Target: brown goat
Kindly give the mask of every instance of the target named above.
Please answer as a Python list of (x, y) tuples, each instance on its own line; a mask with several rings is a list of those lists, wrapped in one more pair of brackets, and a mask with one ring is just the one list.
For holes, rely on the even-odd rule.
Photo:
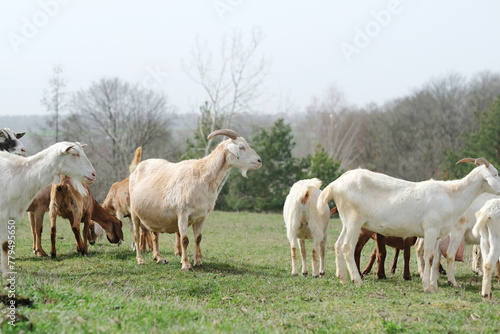
[[(88, 194), (83, 197), (73, 185), (74, 180), (62, 175), (61, 180), (58, 184), (53, 184), (51, 190), (51, 199), (49, 208), (49, 212), (51, 223), (51, 257), (55, 258), (56, 254), (55, 242), (56, 236), (56, 216), (58, 215), (70, 221), (75, 238), (77, 251), (85, 255), (87, 254), (87, 240), (89, 236), (92, 220), (98, 223), (106, 233), (108, 240), (112, 243), (117, 243), (123, 240), (122, 223), (115, 217), (111, 215), (98, 204), (87, 185), (83, 184)], [(84, 222), (83, 238), (83, 242), (80, 233), (80, 222)]]
[[(386, 237), (377, 233), (368, 230), (362, 227), (361, 229), (355, 251), (355, 261), (358, 269), (361, 275), (366, 275), (371, 271), (375, 258), (377, 258), (378, 271), (375, 277), (379, 279), (386, 279), (385, 271), (386, 245), (387, 245), (396, 249), (395, 255), (390, 272), (394, 273), (396, 269), (399, 250), (404, 250), (404, 271), (403, 276), (405, 280), (411, 280), (411, 277), (409, 268), (410, 262), (411, 248), (415, 243), (417, 238), (415, 237), (404, 238), (398, 237)], [(369, 263), (363, 272), (360, 271), (360, 258), (361, 252), (364, 246), (371, 238), (376, 242), (376, 246), (372, 253), (371, 258)]]
[[(129, 184), (129, 177), (126, 177), (123, 181), (113, 183), (107, 195), (102, 204), (102, 206), (107, 212), (116, 217), (121, 221), (126, 217), (130, 218), (130, 207)], [(141, 225), (140, 247), (141, 251), (146, 251), (146, 243), (152, 251), (153, 246), (150, 232)], [(136, 165), (141, 161), (142, 147), (138, 147), (135, 152), (132, 164)], [(133, 228), (131, 220), (129, 224), (131, 233), (133, 234)], [(132, 246), (135, 250), (135, 243), (133, 240)]]
[(43, 220), (45, 212), (49, 211), (50, 198), (51, 186), (48, 186), (39, 193), (32, 202), (27, 210), (28, 211), (29, 219), (33, 236), (33, 248), (34, 254), (37, 254), (39, 256), (48, 256), (42, 248), (41, 241), (41, 236), (43, 229)]

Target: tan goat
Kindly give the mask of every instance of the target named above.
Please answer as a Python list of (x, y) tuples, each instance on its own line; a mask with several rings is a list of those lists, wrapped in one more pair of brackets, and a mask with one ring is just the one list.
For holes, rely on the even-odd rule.
[[(224, 135), (231, 138), (222, 142), (207, 156), (201, 159), (186, 160), (178, 163), (172, 163), (162, 159), (149, 159), (131, 167), (130, 184), (130, 210), (135, 232), (139, 229), (141, 222), (151, 231), (159, 233), (179, 233), (182, 246), (181, 264), (184, 271), (193, 269), (187, 257), (187, 247), (189, 243), (187, 232), (189, 226), (193, 225), (195, 242), (194, 265), (202, 265), (200, 245), (202, 237), (202, 228), (208, 213), (213, 210), (217, 196), (217, 190), (222, 181), (232, 167), (240, 168), (244, 177), (248, 169), (259, 169), (263, 163), (260, 158), (244, 139), (232, 130), (224, 129), (215, 131), (209, 135), (208, 140), (218, 135)], [(159, 264), (168, 262), (159, 254), (158, 235), (153, 233), (153, 257)], [(138, 265), (145, 263), (138, 246), (136, 247)]]
[[(123, 223), (123, 219), (127, 216), (130, 220), (130, 207), (129, 184), (129, 177), (126, 177), (123, 181), (113, 183), (107, 195), (102, 204), (102, 206), (107, 212), (116, 217)], [(151, 235), (149, 231), (142, 226), (141, 227), (140, 246), (142, 251), (146, 251), (146, 243), (152, 251), (153, 248)], [(142, 147), (138, 147), (135, 152), (131, 165), (136, 166), (141, 161), (142, 151)], [(131, 233), (133, 234), (133, 227), (131, 219), (129, 225)], [(132, 245), (133, 250), (135, 250), (135, 243), (133, 240)]]

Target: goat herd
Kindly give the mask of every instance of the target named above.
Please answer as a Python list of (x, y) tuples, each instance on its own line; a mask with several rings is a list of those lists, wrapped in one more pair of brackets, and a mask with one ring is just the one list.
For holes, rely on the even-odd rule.
[[(207, 139), (220, 135), (229, 137), (204, 158), (171, 163), (163, 159), (149, 159), (141, 162), (142, 148), (137, 148), (130, 167), (130, 176), (112, 186), (101, 207), (93, 197), (88, 186), (96, 180), (96, 172), (83, 151), (84, 146), (77, 142), (59, 142), (28, 158), (26, 149), (18, 140), (24, 135), (5, 128), (0, 130), (0, 186), (2, 193), (0, 200), (0, 221), (1, 267), (3, 276), (9, 275), (7, 252), (15, 239), (7, 226), (28, 211), (33, 235), (33, 251), (40, 256), (46, 255), (40, 244), (44, 213), (49, 211), (51, 223), (51, 256), (55, 257), (56, 215), (70, 220), (78, 253), (87, 254), (87, 242), (94, 243), (98, 226), (103, 229), (111, 243), (120, 243), (123, 239), (121, 219), (130, 215), (138, 264), (145, 263), (141, 252), (148, 243), (153, 252), (153, 257), (159, 264), (168, 262), (159, 254), (159, 233), (176, 233), (175, 254), (181, 256), (182, 270), (192, 270), (191, 264), (187, 257), (188, 227), (192, 225), (195, 244), (193, 266), (202, 265), (201, 242), (204, 222), (208, 214), (214, 207), (219, 185), (232, 167), (239, 168), (245, 178), (247, 170), (260, 168), (262, 164), (260, 157), (236, 131), (226, 129), (214, 131)], [(492, 300), (491, 283), (493, 266), (500, 275), (500, 179), (494, 166), (484, 159), (465, 158), (458, 162), (474, 163), (477, 167), (461, 180), (410, 182), (360, 168), (348, 171), (321, 191), (321, 181), (317, 179), (302, 180), (295, 183), (285, 201), (283, 213), (291, 248), (292, 275), (297, 275), (297, 242), (301, 253), (303, 275), (307, 275), (305, 239), (313, 239), (312, 264), (313, 276), (325, 275), (324, 261), (329, 215), (338, 211), (343, 227), (335, 246), (336, 262), (336, 274), (342, 283), (347, 283), (347, 267), (352, 281), (359, 286), (363, 284), (359, 267), (360, 250), (369, 238), (374, 238), (378, 244), (369, 267), (377, 255), (379, 265), (378, 278), (385, 277), (383, 266), (386, 244), (405, 250), (405, 279), (410, 279), (408, 263), (411, 246), (415, 243), (424, 292), (437, 291), (440, 240), (447, 238), (448, 246), (444, 254), (447, 258), (449, 282), (457, 287), (453, 266), (457, 250), (463, 242), (479, 244), (483, 260), (483, 278), (482, 295), (485, 300)], [(328, 203), (332, 198), (337, 206), (330, 211)], [(80, 235), (80, 222), (85, 224)]]

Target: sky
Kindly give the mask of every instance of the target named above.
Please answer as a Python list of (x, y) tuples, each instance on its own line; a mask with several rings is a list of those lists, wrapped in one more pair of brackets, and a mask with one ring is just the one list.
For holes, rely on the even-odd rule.
[(433, 78), (456, 72), (468, 77), (485, 70), (500, 72), (500, 2), (495, 0), (473, 1), (446, 0), (440, 1), (410, 0), (358, 1), (336, 0), (285, 1), (241, 0), (171, 0), (155, 1), (105, 0), (50, 0), (24, 1), (1, 1), (0, 9), (0, 115), (30, 115), (47, 113), (40, 101), (55, 65), (62, 65), (64, 77), (68, 79), (68, 92), (85, 89), (102, 78), (117, 77), (129, 82), (141, 84), (164, 92), (179, 113), (194, 112), (205, 99), (202, 88), (190, 79), (183, 66), (191, 61), (193, 47), (197, 38), (206, 42), (216, 55), (223, 38), (239, 30), (246, 39), (256, 27), (265, 34), (259, 52), (271, 63), (265, 85), (270, 97), (261, 112), (275, 113), (285, 101), (292, 102), (294, 110), (303, 111), (315, 96), (321, 97), (329, 86), (334, 85), (344, 92), (347, 101), (360, 107), (373, 103), (380, 105), (392, 99), (404, 96)]

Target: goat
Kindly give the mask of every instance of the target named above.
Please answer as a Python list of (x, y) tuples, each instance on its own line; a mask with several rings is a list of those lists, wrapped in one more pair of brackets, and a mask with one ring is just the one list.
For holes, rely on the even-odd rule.
[[(96, 178), (95, 170), (83, 151), (84, 146), (77, 142), (60, 142), (30, 157), (24, 157), (0, 151), (0, 169), (2, 173), (0, 180), (0, 188), (2, 192), (0, 199), (0, 226), (1, 266), (3, 277), (8, 276), (9, 272), (8, 259), (8, 251), (14, 242), (8, 232), (18, 218), (23, 215), (38, 192), (50, 184), (54, 178), (60, 175), (69, 175), (80, 182), (93, 183)], [(87, 191), (83, 186), (78, 188), (81, 192)]]
[(0, 129), (0, 151), (4, 151), (26, 157), (27, 155), (27, 151), (25, 147), (18, 139), (22, 138), (25, 134), (25, 132), (19, 133), (15, 133), (9, 128)]
[(476, 222), (476, 218), (475, 214), (480, 208), (484, 206), (487, 201), (498, 197), (490, 193), (485, 193), (480, 195), (468, 206), (466, 210), (457, 221), (455, 225), (448, 235), (449, 239), (449, 243), (445, 255), (447, 259), (447, 267), (448, 283), (454, 286), (459, 286), (455, 279), (454, 270), (455, 255), (460, 248), (460, 245), (463, 245), (463, 241), (468, 244), (479, 244), (481, 240), (473, 235), (472, 230)]
[[(141, 223), (153, 233), (153, 258), (159, 263), (168, 263), (160, 254), (158, 246), (158, 233), (172, 233), (179, 232), (182, 245), (181, 263), (183, 271), (193, 270), (187, 256), (187, 249), (189, 242), (187, 234), (188, 226), (193, 225), (195, 243), (194, 266), (202, 266), (200, 245), (202, 237), (202, 228), (208, 213), (214, 209), (217, 196), (217, 190), (224, 178), (232, 167), (239, 168), (245, 178), (248, 169), (257, 169), (261, 167), (262, 161), (255, 151), (249, 146), (245, 139), (232, 130), (224, 129), (214, 131), (208, 136), (208, 140), (218, 135), (224, 135), (230, 138), (222, 142), (206, 157), (199, 159), (185, 160), (178, 163), (172, 163), (162, 159), (151, 159), (143, 161), (136, 166), (131, 166), (131, 173), (129, 181), (130, 201), (130, 212), (134, 227), (136, 244), (138, 244), (138, 231)], [(138, 264), (143, 264), (144, 260), (141, 254), (140, 247), (136, 247)]]
[(474, 162), (477, 166), (464, 179), (449, 181), (430, 180), (421, 182), (410, 182), (362, 169), (357, 169), (346, 172), (323, 190), (318, 200), (317, 209), (322, 214), (324, 204), (333, 198), (338, 208), (343, 227), (335, 246), (336, 256), (337, 275), (343, 283), (347, 283), (346, 262), (352, 279), (357, 286), (362, 286), (362, 281), (354, 259), (354, 250), (361, 226), (386, 236), (412, 237), (410, 236), (424, 237), (424, 262), (423, 288), (425, 292), (437, 291), (438, 261), (434, 261), (431, 270), (430, 262), (433, 257), (437, 258), (438, 239), (449, 232), (459, 217), (478, 195), (484, 192), (500, 194), (500, 179), (494, 166), (483, 159), (474, 159), (466, 158), (458, 162)]
[[(472, 263), (472, 269), (474, 273), (480, 276), (484, 275), (481, 268), (482, 258), (480, 246), (481, 245), (475, 245), (473, 246)], [(500, 259), (496, 264), (496, 274), (498, 282), (500, 283)]]
[(41, 243), (41, 237), (43, 230), (43, 220), (45, 213), (49, 211), (50, 204), (50, 200), (51, 186), (48, 186), (41, 191), (33, 200), (27, 210), (33, 236), (33, 253), (41, 257), (42, 256), (47, 256), (46, 252), (43, 249)]
[(481, 238), (480, 245), (483, 256), (483, 266), (482, 297), (486, 300), (492, 300), (491, 280), (492, 280), (493, 267), (500, 259), (500, 198), (488, 200), (486, 203), (480, 210), (476, 212), (476, 223), (472, 231), (473, 235)]
[[(75, 180), (63, 175), (60, 182), (52, 185), (50, 196), (49, 214), (51, 222), (51, 230), (50, 234), (51, 240), (51, 257), (55, 259), (56, 255), (55, 239), (56, 241), (56, 219), (57, 215), (69, 220), (75, 237), (77, 251), (86, 256), (88, 249), (87, 242), (90, 235), (90, 230), (93, 225), (92, 220), (98, 223), (105, 231), (109, 242), (114, 243), (118, 243), (123, 240), (122, 224), (120, 220), (110, 214), (100, 206), (94, 198), (88, 187), (84, 183), (83, 185), (87, 191), (87, 195), (83, 196), (76, 190)], [(84, 222), (83, 238), (83, 242), (80, 233), (80, 222)]]
[[(130, 218), (130, 207), (129, 184), (129, 177), (126, 177), (123, 181), (113, 183), (107, 195), (102, 204), (102, 207), (109, 213), (117, 217), (121, 222), (126, 217)], [(146, 251), (146, 243), (149, 245), (150, 249), (154, 248), (152, 247), (151, 233), (142, 226), (141, 227), (140, 246), (142, 251)], [(131, 165), (136, 166), (141, 161), (142, 147), (138, 147), (135, 152)], [(133, 234), (133, 225), (131, 219), (129, 223), (130, 230)], [(132, 249), (135, 250), (135, 244), (132, 240)]]
[[(382, 235), (363, 228), (361, 228), (356, 245), (354, 253), (354, 256), (357, 268), (361, 275), (365, 275), (370, 272), (374, 262), (377, 258), (377, 265), (378, 269), (375, 277), (378, 279), (386, 279), (385, 269), (386, 245), (395, 248), (395, 254), (390, 272), (394, 274), (397, 266), (397, 260), (400, 250), (404, 250), (404, 267), (403, 278), (406, 280), (411, 280), (410, 269), (409, 270), (410, 263), (411, 247), (415, 244), (417, 237), (411, 237), (406, 238), (396, 237), (386, 237)], [(361, 252), (364, 246), (371, 238), (376, 242), (376, 246), (372, 252), (370, 260), (363, 272), (360, 271), (360, 260)]]
[[(301, 180), (293, 185), (288, 195), (284, 204), (283, 214), (287, 230), (287, 236), (290, 242), (292, 262), (292, 275), (298, 275), (297, 266), (297, 243), (301, 252), (302, 266), (302, 275), (306, 276), (308, 273), (306, 259), (305, 239), (313, 239), (313, 244), (312, 257), (313, 277), (325, 276), (325, 265), (324, 260), (327, 235), (327, 230), (329, 218), (329, 208), (327, 203), (324, 207), (324, 214), (319, 216), (316, 209), (316, 202), (321, 192), (319, 189), (322, 183), (318, 178)], [(318, 267), (318, 254), (320, 262)]]

